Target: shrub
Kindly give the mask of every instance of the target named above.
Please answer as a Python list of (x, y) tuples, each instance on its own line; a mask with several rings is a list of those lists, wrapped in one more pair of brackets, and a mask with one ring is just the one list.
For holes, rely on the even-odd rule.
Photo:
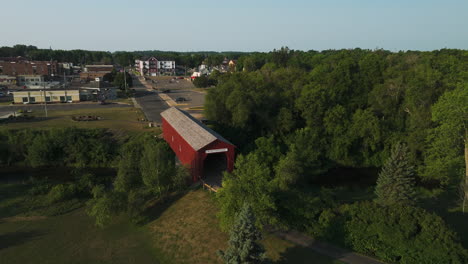
[(78, 192), (78, 187), (74, 184), (58, 184), (51, 189), (47, 195), (47, 202), (50, 204), (61, 201), (64, 201), (71, 198), (75, 197)]
[(334, 232), (335, 239), (340, 238), (342, 243), (356, 251), (366, 254), (373, 255), (385, 261), (399, 263), (468, 263), (468, 251), (461, 246), (455, 233), (447, 227), (442, 218), (421, 208), (397, 205), (384, 207), (372, 202), (361, 202), (342, 206), (337, 214), (325, 210), (319, 220), (329, 231)]
[(125, 205), (125, 194), (118, 192), (108, 192), (104, 193), (101, 187), (96, 186), (93, 190), (93, 195), (98, 198), (93, 199), (88, 202), (89, 207), (87, 211), (88, 215), (95, 217), (96, 225), (100, 227), (103, 227), (110, 224), (112, 217), (122, 212)]

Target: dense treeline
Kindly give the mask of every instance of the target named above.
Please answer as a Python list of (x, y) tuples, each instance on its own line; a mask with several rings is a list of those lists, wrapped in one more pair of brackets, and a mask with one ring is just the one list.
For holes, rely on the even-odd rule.
[(38, 130), (6, 130), (0, 132), (0, 165), (7, 166), (20, 164), (24, 166), (39, 167), (74, 167), (78, 168), (93, 167), (110, 167), (118, 152), (118, 148), (112, 135), (107, 131), (103, 129), (88, 129), (64, 128), (62, 129)]
[[(26, 201), (32, 210), (38, 210), (42, 213), (54, 215), (64, 213), (82, 206), (87, 202), (89, 214), (95, 217), (98, 225), (103, 226), (111, 222), (115, 215), (127, 213), (134, 222), (139, 222), (145, 219), (143, 212), (147, 209), (149, 201), (163, 198), (172, 192), (181, 190), (187, 185), (188, 171), (185, 167), (176, 167), (174, 154), (165, 141), (147, 133), (130, 136), (115, 136), (107, 130), (102, 129), (55, 128), (46, 130), (8, 130), (0, 131), (0, 167), (10, 167), (21, 168), (25, 170), (29, 167), (39, 170), (50, 171), (54, 169), (64, 172), (60, 175), (52, 175), (26, 179), (32, 187), (29, 192), (31, 197)], [(94, 172), (102, 170), (106, 171), (105, 176)]]
[(159, 59), (168, 59), (175, 60), (177, 65), (185, 66), (191, 68), (196, 67), (204, 62), (208, 65), (219, 65), (225, 57), (232, 59), (236, 59), (246, 53), (236, 52), (184, 52), (162, 51), (155, 50), (149, 51), (135, 51), (131, 52), (123, 51), (110, 52), (102, 51), (76, 50), (65, 50), (43, 49), (39, 49), (35, 46), (27, 45), (15, 45), (11, 47), (4, 46), (0, 48), (0, 57), (11, 57), (22, 56), (34, 60), (55, 60), (61, 62), (69, 62), (77, 64), (117, 64), (124, 66), (134, 65), (134, 61), (143, 57), (149, 57), (153, 56)]
[(151, 201), (156, 201), (159, 199), (163, 199), (172, 191), (179, 191), (186, 186), (189, 178), (188, 170), (184, 167), (176, 167), (175, 162), (175, 155), (165, 141), (150, 135), (144, 135), (130, 138), (121, 148), (117, 162), (118, 173), (112, 184), (112, 188), (107, 188), (102, 185), (95, 186), (92, 191), (93, 199), (88, 202), (88, 213), (96, 218), (97, 225), (102, 226), (109, 224), (114, 216), (125, 213), (130, 217), (133, 222), (140, 223), (146, 221), (145, 210), (151, 205)]
[[(438, 249), (433, 247), (433, 240), (444, 241), (437, 262), (460, 263), (467, 261), (467, 251), (460, 245), (458, 237), (439, 217), (424, 209), (423, 202), (433, 204), (439, 194), (450, 193), (450, 203), (461, 204), (459, 198), (466, 201), (467, 183), (462, 184), (466, 194), (457, 198), (460, 185), (464, 178), (464, 150), (467, 144), (468, 110), (468, 51), (456, 50), (444, 50), (429, 52), (392, 52), (381, 50), (346, 50), (315, 52), (294, 51), (284, 48), (268, 53), (256, 53), (241, 57), (237, 66), (238, 72), (222, 74), (216, 77), (217, 86), (209, 90), (205, 107), (206, 116), (220, 132), (235, 143), (241, 152), (236, 161), (234, 173), (224, 175), (223, 187), (217, 195), (221, 209), (219, 217), (224, 230), (231, 229), (236, 214), (245, 202), (250, 204), (259, 226), (269, 225), (298, 229), (320, 238), (334, 241), (360, 252), (373, 255), (388, 261), (406, 263), (430, 263)], [(357, 190), (341, 188), (354, 183), (344, 178), (334, 178), (330, 171), (338, 168), (351, 170), (380, 168), (386, 163), (378, 178), (376, 194), (367, 195), (369, 189), (375, 189), (375, 181)], [(442, 231), (433, 234), (434, 227)]]
[[(443, 111), (444, 105), (431, 109), (443, 93), (452, 91), (454, 97), (460, 98), (458, 105), (464, 106), (466, 97), (468, 74), (468, 52), (459, 50), (445, 50), (430, 52), (407, 52), (393, 53), (386, 51), (350, 50), (315, 52), (299, 52), (283, 49), (267, 54), (255, 54), (240, 61), (245, 64), (252, 60), (259, 61), (255, 67), (244, 65), (244, 72), (223, 75), (218, 78), (219, 85), (208, 93), (206, 105), (206, 114), (208, 118), (218, 123), (220, 129), (225, 131), (244, 151), (258, 137), (272, 137), (283, 146), (281, 154), (312, 157), (319, 170), (335, 166), (360, 167), (380, 167), (388, 155), (391, 146), (398, 141), (406, 142), (410, 150), (411, 161), (418, 167), (418, 176), (435, 179), (446, 184), (450, 175), (437, 174), (427, 169), (432, 158), (432, 149), (436, 147), (432, 138), (437, 137), (435, 129), (440, 121), (435, 119)], [(458, 136), (450, 146), (456, 146), (457, 155), (462, 158), (463, 136)]]

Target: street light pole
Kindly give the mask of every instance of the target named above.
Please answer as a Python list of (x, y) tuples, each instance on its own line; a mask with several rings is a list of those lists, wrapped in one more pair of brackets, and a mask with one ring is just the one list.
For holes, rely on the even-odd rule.
[(127, 89), (126, 76), (126, 71), (124, 66), (123, 70), (124, 69), (123, 73), (124, 75), (124, 80), (125, 90), (127, 93)]
[(47, 119), (48, 115), (47, 108), (46, 93), (45, 83), (43, 83), (44, 91), (44, 102), (45, 116)]

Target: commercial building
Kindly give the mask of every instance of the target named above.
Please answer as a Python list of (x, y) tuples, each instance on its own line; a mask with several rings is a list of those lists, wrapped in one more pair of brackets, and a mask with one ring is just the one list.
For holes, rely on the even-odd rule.
[(80, 101), (80, 90), (63, 90), (47, 89), (41, 90), (35, 89), (33, 90), (17, 91), (13, 92), (13, 103), (18, 104), (41, 103), (47, 102), (48, 103), (55, 103), (76, 102)]
[(97, 79), (102, 80), (102, 79), (106, 74), (111, 73), (115, 66), (111, 65), (86, 65), (83, 72), (80, 73), (80, 79), (84, 81), (96, 80)]
[(27, 86), (31, 85), (38, 86), (44, 83), (45, 81), (45, 80), (44, 76), (40, 75), (19, 75), (17, 78), (17, 84), (20, 86)]
[(66, 89), (62, 88), (49, 88), (31, 89), (27, 89), (12, 92), (13, 94), (13, 102), (16, 104), (22, 104), (45, 103), (43, 102), (52, 103), (71, 103), (83, 101), (101, 101), (117, 99), (117, 88), (106, 82), (101, 82), (94, 81), (84, 84), (78, 83)]
[(17, 82), (17, 78), (15, 77), (4, 75), (0, 75), (0, 85), (15, 85)]
[(53, 77), (58, 75), (61, 73), (59, 65), (57, 61), (34, 61), (21, 57), (2, 57), (0, 60), (0, 75), (16, 76), (21, 75), (40, 75)]

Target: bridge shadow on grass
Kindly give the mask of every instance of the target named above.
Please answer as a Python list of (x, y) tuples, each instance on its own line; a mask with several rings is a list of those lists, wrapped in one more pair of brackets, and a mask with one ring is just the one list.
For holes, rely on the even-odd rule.
[(13, 232), (4, 234), (0, 234), (0, 250), (8, 248), (14, 246), (22, 244), (39, 237), (43, 235), (43, 234), (37, 231), (28, 231), (24, 232)]
[(167, 195), (158, 199), (154, 202), (143, 212), (142, 217), (138, 222), (137, 220), (137, 224), (144, 225), (149, 223), (159, 218), (170, 206), (176, 202), (186, 194), (186, 192), (177, 192), (179, 193), (175, 193)]
[(342, 262), (333, 259), (319, 254), (315, 252), (311, 249), (306, 247), (297, 246), (286, 249), (286, 251), (281, 254), (280, 259), (274, 262), (276, 264), (303, 264), (317, 263), (324, 264), (337, 264)]

